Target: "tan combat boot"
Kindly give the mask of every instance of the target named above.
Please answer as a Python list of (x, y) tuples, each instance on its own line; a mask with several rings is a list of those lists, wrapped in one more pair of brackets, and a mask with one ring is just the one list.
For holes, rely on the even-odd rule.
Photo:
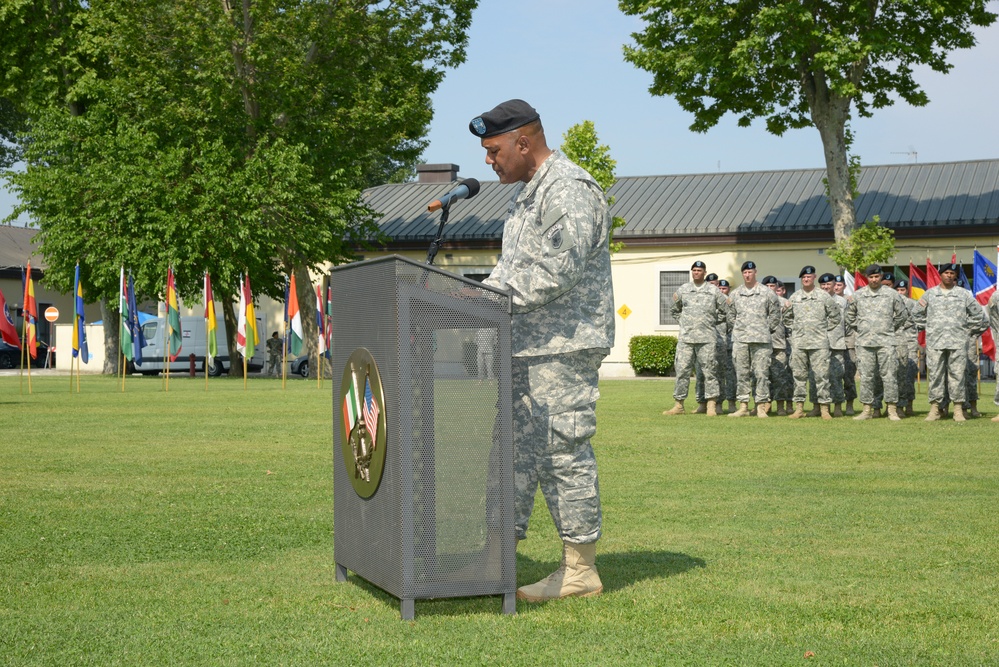
[(847, 416), (854, 416), (855, 412), (853, 401), (852, 400), (847, 402), (845, 412), (844, 414)]
[(682, 401), (677, 400), (672, 408), (663, 412), (663, 415), (667, 415), (671, 416), (676, 415), (680, 415), (685, 413), (684, 406)]
[(897, 405), (892, 403), (887, 403), (887, 416), (890, 421), (901, 421), (901, 417), (899, 415), (897, 411)]
[(996, 415), (998, 416), (993, 417), (990, 421), (999, 423), (999, 414)]
[(837, 402), (834, 406), (833, 415), (835, 417), (843, 417), (844, 415), (842, 408), (842, 404)]
[(717, 400), (707, 400), (706, 415), (709, 416), (718, 416), (717, 405)]
[(814, 403), (812, 409), (804, 416), (809, 417), (818, 417), (821, 413), (819, 403)]
[(760, 403), (756, 405), (756, 416), (759, 418), (768, 418), (768, 413), (772, 404), (769, 401), (764, 403)]
[(693, 412), (693, 414), (706, 414), (707, 411), (705, 402), (699, 402), (697, 408)]
[(794, 411), (792, 414), (788, 415), (789, 418), (794, 419), (798, 419), (806, 417), (804, 410), (804, 402), (798, 402)]
[(872, 406), (868, 404), (864, 404), (863, 409), (861, 413), (853, 417), (853, 419), (858, 421), (869, 420), (873, 418), (873, 411)]
[(955, 402), (953, 413), (953, 421), (958, 422), (963, 422), (967, 420), (964, 413), (963, 405)]
[(941, 415), (938, 403), (932, 403), (928, 414), (924, 421), (930, 422), (937, 421), (941, 419)]
[(749, 402), (740, 402), (738, 410), (728, 415), (730, 417), (742, 417), (746, 416), (750, 414), (749, 409)]
[(833, 418), (830, 413), (828, 404), (820, 404), (820, 415), (823, 420), (830, 420)]
[(603, 589), (595, 564), (596, 543), (578, 544), (564, 542), (562, 564), (557, 570), (541, 581), (518, 588), (516, 597), (529, 602), (538, 602), (574, 596), (579, 597), (587, 597), (599, 595)]

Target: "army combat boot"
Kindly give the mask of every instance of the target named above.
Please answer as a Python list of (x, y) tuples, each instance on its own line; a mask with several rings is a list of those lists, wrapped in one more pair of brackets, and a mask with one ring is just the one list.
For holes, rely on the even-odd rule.
[(706, 416), (718, 416), (717, 405), (717, 400), (708, 400), (706, 408)]
[(564, 542), (562, 563), (557, 570), (541, 581), (518, 588), (516, 597), (529, 602), (538, 602), (574, 596), (579, 597), (588, 597), (598, 595), (604, 590), (595, 565), (596, 543), (578, 544)]
[(813, 407), (810, 411), (806, 413), (805, 417), (817, 417), (821, 415), (820, 405), (814, 402)]
[(999, 422), (999, 415), (998, 415), (994, 417), (989, 421), (995, 422)]
[(750, 414), (748, 402), (740, 402), (738, 410), (728, 415), (730, 417), (742, 417), (746, 416)]
[(977, 400), (973, 401), (970, 401), (970, 409), (967, 414), (974, 418), (982, 417), (982, 413), (978, 409)]
[(953, 421), (958, 422), (962, 422), (966, 421), (963, 405), (959, 403), (955, 403), (953, 413)]
[(768, 418), (768, 413), (771, 406), (770, 402), (760, 403), (756, 405), (756, 416), (759, 418)]
[(662, 415), (680, 415), (685, 413), (684, 406), (682, 401), (676, 400), (673, 408), (664, 411)]
[(935, 402), (931, 404), (930, 410), (927, 416), (924, 421), (930, 422), (933, 421), (937, 421), (941, 419), (941, 414), (939, 408), (939, 403)]
[(844, 414), (842, 410), (842, 403), (834, 403), (833, 417), (843, 417)]
[(873, 418), (873, 411), (872, 406), (868, 404), (864, 404), (863, 409), (861, 413), (853, 417), (853, 419), (858, 421), (869, 420)]
[(830, 420), (833, 418), (830, 413), (828, 404), (820, 404), (820, 415), (823, 420)]
[(694, 410), (693, 414), (706, 414), (707, 410), (706, 406), (706, 402), (699, 402), (698, 407)]
[(776, 416), (787, 416), (788, 413), (785, 407), (785, 401), (777, 401), (777, 405)]
[(904, 409), (904, 415), (907, 417), (912, 417), (914, 413), (913, 410), (913, 401), (908, 401)]
[(849, 416), (853, 416), (855, 414), (854, 403), (851, 399), (850, 401), (847, 401), (845, 412), (845, 415)]
[(897, 409), (897, 405), (893, 403), (887, 403), (887, 416), (890, 421), (901, 421), (901, 418), (898, 413)]
[(794, 411), (792, 414), (788, 415), (789, 418), (794, 419), (799, 419), (805, 417), (804, 406), (804, 402), (798, 402)]

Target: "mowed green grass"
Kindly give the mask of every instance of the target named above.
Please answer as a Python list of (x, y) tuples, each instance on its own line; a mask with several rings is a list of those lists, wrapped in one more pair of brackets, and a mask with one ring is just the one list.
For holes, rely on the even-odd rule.
[[(159, 378), (130, 378), (123, 394), (113, 378), (83, 377), (81, 393), (71, 392), (69, 378), (34, 376), (31, 396), (16, 377), (0, 377), (0, 665), (672, 665), (999, 665), (999, 425), (982, 418), (967, 423), (873, 422), (661, 416), (672, 403), (670, 381), (615, 380), (602, 382), (596, 446), (605, 521), (598, 557), (605, 595), (536, 605), (518, 604), (517, 616), (503, 616), (499, 597), (416, 602), (416, 621), (400, 622), (397, 600), (352, 575), (347, 583), (336, 583), (333, 563), (331, 383), (261, 380), (213, 380), (206, 394), (203, 379), (172, 378), (168, 393)], [(518, 548), (518, 581), (527, 584), (555, 569), (561, 549), (540, 497), (529, 537)]]

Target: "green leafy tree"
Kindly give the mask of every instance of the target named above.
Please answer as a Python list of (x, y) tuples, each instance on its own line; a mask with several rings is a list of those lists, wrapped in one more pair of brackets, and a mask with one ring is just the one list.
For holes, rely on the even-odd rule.
[[(370, 215), (360, 198), (363, 189), (411, 166), (418, 159), (432, 114), (429, 99), (447, 69), (461, 63), (474, 0), (392, 0), (375, 3), (251, 0), (204, 3), (155, 0), (74, 5), (75, 50), (66, 54), (68, 76), (54, 77), (47, 60), (21, 44), (41, 39), (35, 50), (53, 53), (65, 32), (31, 32), (27, 26), (51, 23), (52, 4), (15, 0), (31, 21), (20, 23), (0, 12), (0, 28), (18, 32), (12, 46), (0, 45), (0, 63), (21, 63), (21, 74), (0, 91), (8, 100), (35, 86), (42, 92), (25, 98), (29, 129), (24, 136), (26, 172), (7, 175), (27, 211), (38, 221), (52, 285), (66, 289), (73, 265), (80, 260), (86, 291), (114, 302), (119, 264), (135, 271), (138, 290), (149, 297), (161, 293), (167, 265), (174, 264), (181, 295), (197, 300), (204, 270), (210, 270), (231, 340), (236, 330), (233, 298), (240, 273), (249, 273), (255, 292), (281, 298), (286, 274), (295, 271), (310, 353), (315, 354), (315, 299), (309, 297), (308, 271), (350, 258), (350, 248), (371, 232)], [(63, 100), (79, 100), (71, 110)]]
[(827, 250), (827, 255), (838, 265), (851, 273), (862, 270), (870, 264), (886, 262), (895, 255), (895, 243), (894, 230), (881, 226), (879, 216), (874, 216), (873, 219), (856, 228), (846, 237), (837, 241), (834, 246)]
[(942, 73), (951, 69), (947, 54), (956, 49), (971, 48), (976, 44), (972, 26), (990, 26), (997, 16), (987, 10), (988, 0), (959, 0), (943, 3), (931, 0), (812, 0), (804, 3), (779, 0), (618, 0), (623, 12), (643, 18), (645, 31), (634, 34), (635, 46), (624, 46), (625, 59), (654, 75), (650, 93), (673, 96), (683, 109), (695, 115), (691, 130), (703, 132), (716, 125), (727, 112), (737, 114), (739, 126), (749, 126), (754, 120), (763, 119), (769, 132), (779, 136), (790, 128), (816, 127), (822, 139), (835, 238), (844, 239), (856, 225), (845, 130), (853, 109), (862, 117), (893, 103), (896, 96), (917, 107), (930, 101), (914, 78), (914, 67), (925, 66)]
[[(600, 144), (593, 121), (586, 120), (569, 128), (563, 135), (562, 153), (590, 173), (606, 194), (617, 181), (615, 174), (616, 161), (610, 157), (610, 146)], [(614, 230), (625, 226), (626, 222), (623, 218), (615, 216), (612, 221), (612, 226), (609, 236), (610, 250), (613, 254), (624, 247), (624, 243), (613, 241)], [(612, 206), (616, 200), (613, 196), (607, 196), (608, 205)]]

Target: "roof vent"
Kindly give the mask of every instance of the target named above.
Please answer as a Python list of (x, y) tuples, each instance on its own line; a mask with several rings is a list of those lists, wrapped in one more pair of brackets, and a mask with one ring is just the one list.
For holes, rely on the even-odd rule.
[(459, 166), (451, 163), (443, 163), (439, 164), (421, 164), (417, 166), (418, 183), (445, 183), (457, 180)]

